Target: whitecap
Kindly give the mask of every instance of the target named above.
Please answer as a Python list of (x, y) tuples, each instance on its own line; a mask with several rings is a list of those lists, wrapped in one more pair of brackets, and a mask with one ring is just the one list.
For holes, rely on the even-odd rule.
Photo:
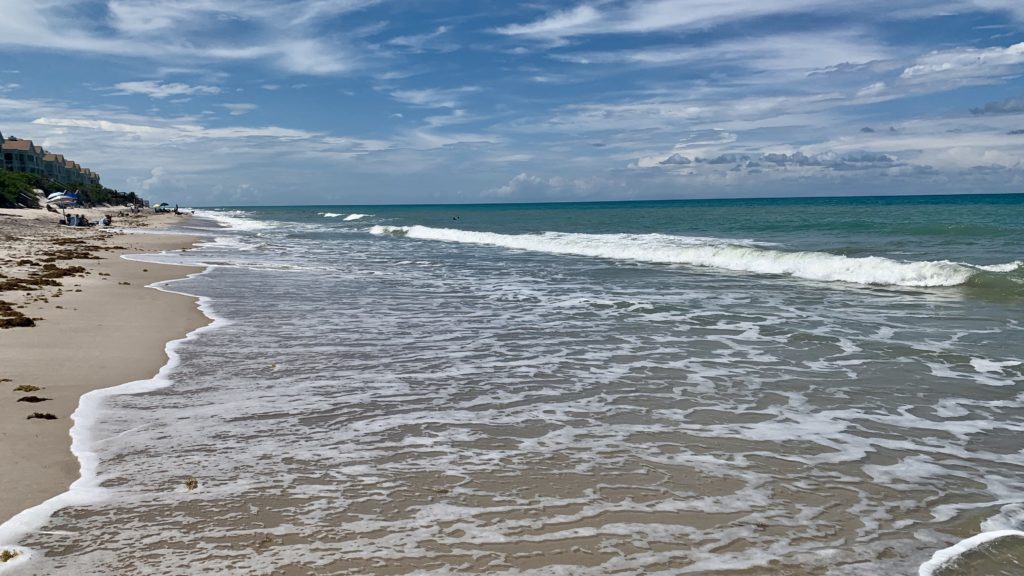
[(976, 271), (971, 267), (948, 261), (899, 261), (877, 256), (855, 257), (812, 251), (787, 251), (764, 248), (749, 240), (723, 239), (652, 234), (584, 234), (547, 232), (540, 234), (509, 235), (486, 232), (433, 228), (417, 225), (407, 227), (375, 226), (370, 229), (372, 234), (495, 246), (556, 254), (586, 256), (664, 264), (680, 264), (762, 274), (787, 275), (811, 280), (844, 282), (860, 284), (917, 287), (957, 286), (965, 283)]
[(937, 570), (969, 551), (994, 540), (1006, 537), (1024, 537), (1024, 532), (1017, 530), (999, 530), (990, 532), (985, 532), (962, 541), (950, 547), (935, 552), (930, 560), (922, 564), (919, 569), (919, 576), (933, 576)]

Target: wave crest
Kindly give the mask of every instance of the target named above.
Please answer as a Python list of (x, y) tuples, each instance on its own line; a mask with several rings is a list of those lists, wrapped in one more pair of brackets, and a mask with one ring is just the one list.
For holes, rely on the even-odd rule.
[(983, 271), (1017, 270), (1018, 263), (982, 267), (948, 261), (900, 261), (878, 256), (854, 257), (814, 251), (787, 251), (769, 248), (755, 241), (674, 236), (659, 234), (587, 234), (548, 232), (537, 234), (512, 235), (430, 227), (416, 225), (407, 227), (375, 226), (369, 230), (373, 234), (452, 242), (479, 244), (546, 253), (595, 257), (653, 263), (688, 265), (762, 274), (787, 275), (816, 281), (835, 281), (869, 285), (920, 287), (958, 286), (964, 284), (976, 274)]

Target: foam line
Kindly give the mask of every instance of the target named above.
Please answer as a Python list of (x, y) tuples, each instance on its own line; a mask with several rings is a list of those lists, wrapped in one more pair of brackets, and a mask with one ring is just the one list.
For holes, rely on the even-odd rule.
[(259, 230), (273, 227), (274, 226), (264, 221), (255, 220), (248, 217), (249, 213), (241, 210), (230, 210), (226, 211), (218, 210), (204, 210), (200, 209), (195, 211), (195, 215), (203, 218), (207, 218), (215, 221), (219, 224), (226, 228), (246, 231)]
[[(514, 235), (428, 227), (416, 225), (407, 227), (373, 226), (370, 230), (371, 234), (494, 246), (556, 254), (598, 257), (642, 262), (689, 265), (763, 274), (787, 275), (811, 280), (836, 281), (859, 284), (916, 287), (956, 286), (964, 284), (976, 274), (981, 273), (982, 267), (948, 261), (900, 261), (878, 256), (854, 257), (814, 251), (789, 251), (767, 248), (764, 244), (746, 240), (703, 238), (654, 234), (588, 234), (551, 232)], [(1017, 269), (1015, 263), (983, 267), (986, 271)]]
[[(109, 396), (144, 393), (166, 387), (174, 383), (169, 377), (181, 361), (177, 349), (184, 343), (198, 338), (200, 334), (220, 328), (229, 324), (228, 320), (217, 315), (213, 310), (209, 298), (169, 289), (165, 285), (207, 274), (212, 268), (208, 267), (201, 271), (190, 274), (185, 277), (158, 282), (145, 286), (164, 292), (197, 298), (197, 307), (211, 322), (188, 333), (182, 338), (170, 341), (164, 347), (169, 360), (162, 366), (154, 377), (91, 391), (81, 396), (78, 406), (71, 417), (74, 423), (69, 431), (72, 439), (71, 450), (80, 463), (80, 475), (66, 491), (35, 506), (22, 511), (0, 525), (0, 549), (15, 550), (19, 555), (10, 561), (0, 564), (0, 574), (29, 560), (34, 554), (33, 550), (13, 544), (29, 533), (42, 527), (56, 511), (71, 506), (82, 505), (102, 500), (108, 493), (107, 489), (101, 487), (96, 473), (100, 458), (92, 448), (94, 441), (90, 425), (95, 421), (105, 399)], [(138, 255), (121, 255), (123, 259), (143, 261)]]
[(957, 557), (988, 542), (1005, 537), (1024, 537), (1024, 531), (1008, 529), (982, 533), (962, 541), (950, 547), (935, 552), (930, 560), (922, 564), (919, 568), (919, 576), (934, 576), (937, 570), (941, 568)]

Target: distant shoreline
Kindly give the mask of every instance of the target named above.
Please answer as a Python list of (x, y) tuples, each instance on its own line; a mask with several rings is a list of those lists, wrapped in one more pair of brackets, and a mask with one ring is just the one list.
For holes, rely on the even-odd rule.
[(388, 207), (392, 208), (401, 206), (416, 207), (483, 207), (508, 206), (512, 207), (564, 205), (568, 206), (589, 205), (614, 205), (656, 203), (736, 203), (749, 202), (753, 203), (774, 202), (826, 201), (887, 200), (897, 202), (904, 199), (907, 203), (923, 199), (975, 198), (987, 197), (1018, 198), (1024, 203), (1024, 192), (1015, 192), (993, 193), (980, 193), (918, 194), (884, 194), (780, 196), (755, 196), (633, 199), (544, 201), (452, 203), (393, 203), (387, 204), (335, 203), (274, 205), (237, 205), (195, 206), (188, 209), (215, 210), (243, 210), (249, 208), (306, 208), (355, 207), (365, 208), (374, 207)]

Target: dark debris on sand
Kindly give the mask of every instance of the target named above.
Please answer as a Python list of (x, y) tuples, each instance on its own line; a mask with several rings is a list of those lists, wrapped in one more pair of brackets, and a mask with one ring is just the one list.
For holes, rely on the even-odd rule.
[(54, 420), (58, 417), (51, 413), (45, 413), (35, 412), (29, 416), (25, 419), (33, 419)]
[(27, 395), (29, 396), (24, 396), (18, 399), (17, 402), (37, 403), (52, 400), (49, 398), (45, 398), (33, 395)]
[(0, 329), (20, 327), (30, 327), (35, 326), (35, 321), (14, 308), (10, 303), (0, 300)]

